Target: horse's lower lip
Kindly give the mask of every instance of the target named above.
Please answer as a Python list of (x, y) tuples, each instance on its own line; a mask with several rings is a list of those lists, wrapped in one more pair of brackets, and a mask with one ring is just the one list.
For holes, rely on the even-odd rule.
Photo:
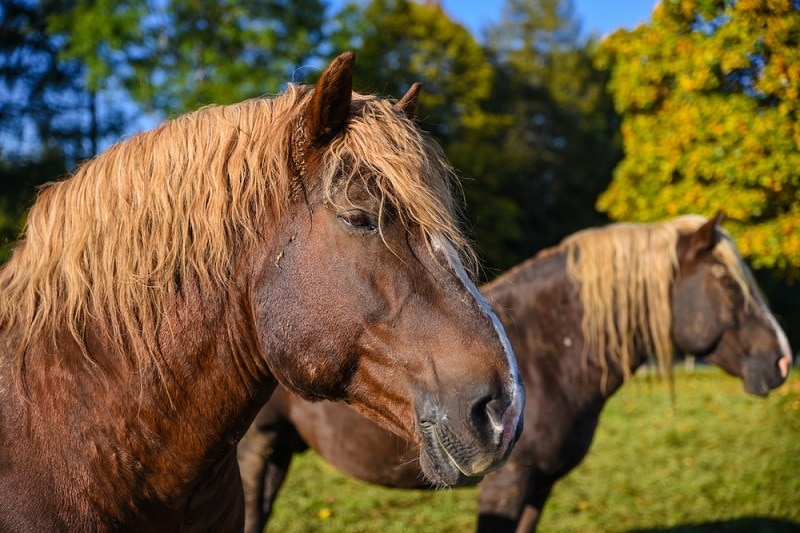
[(759, 374), (755, 379), (745, 380), (745, 390), (751, 394), (759, 396), (767, 396), (770, 388), (764, 377)]
[[(422, 442), (420, 448), (420, 462), (425, 475), (432, 484), (442, 486), (456, 486), (476, 483), (483, 476), (468, 475), (445, 447), (439, 437), (436, 424), (428, 422), (421, 422), (419, 426), (422, 436)], [(428, 468), (424, 467), (427, 462)]]
[(474, 483), (481, 479), (488, 472), (501, 466), (497, 462), (489, 458), (485, 458), (468, 464), (459, 461), (452, 453), (441, 437), (438, 424), (433, 422), (420, 422), (420, 428), (424, 437), (425, 444), (422, 448), (422, 452), (427, 454), (431, 457), (436, 457), (440, 458), (438, 465), (441, 468), (445, 467), (445, 462), (454, 475), (460, 478), (456, 482), (457, 484)]
[(466, 472), (452, 456), (440, 439), (438, 431), (436, 429), (436, 425), (432, 424), (431, 431), (433, 432), (436, 442), (441, 450), (444, 452), (444, 455), (453, 467), (454, 466), (463, 476), (470, 477), (474, 477), (474, 474), (470, 474)]

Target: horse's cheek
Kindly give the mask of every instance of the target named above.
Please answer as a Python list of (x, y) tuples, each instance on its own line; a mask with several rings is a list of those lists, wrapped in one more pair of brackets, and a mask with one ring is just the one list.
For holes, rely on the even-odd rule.
[(704, 297), (705, 292), (699, 281), (691, 278), (684, 282), (684, 286), (676, 294), (674, 299), (673, 320), (673, 332), (676, 344), (686, 353), (701, 354), (707, 351), (718, 335), (719, 323), (710, 301)]
[[(290, 390), (305, 398), (313, 400), (343, 398), (355, 372), (356, 364), (348, 341), (357, 335), (343, 326), (333, 327), (327, 321), (337, 313), (329, 313), (327, 318), (321, 318), (314, 309), (323, 298), (306, 298), (292, 297), (293, 289), (305, 283), (297, 279), (294, 283), (279, 283), (280, 290), (265, 291), (261, 297), (256, 299), (256, 317), (259, 339), (269, 369), (276, 379)], [(280, 313), (274, 313), (276, 307), (280, 309)]]

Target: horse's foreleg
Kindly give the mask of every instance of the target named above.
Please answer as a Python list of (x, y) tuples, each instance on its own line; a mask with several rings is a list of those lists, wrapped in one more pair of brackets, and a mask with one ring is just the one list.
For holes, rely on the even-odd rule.
[(512, 533), (517, 530), (517, 525), (521, 516), (527, 497), (533, 468), (509, 462), (501, 469), (491, 473), (478, 485), (479, 510), (478, 527), (478, 533)]
[(286, 475), (292, 457), (295, 451), (293, 430), (287, 427), (281, 428), (275, 427), (263, 428), (254, 423), (239, 443), (237, 453), (244, 491), (245, 513), (245, 533), (262, 533), (271, 514), (274, 501)]
[(273, 511), (273, 504), (284, 481), (294, 454), (299, 451), (297, 447), (293, 446), (289, 438), (280, 440), (274, 448), (266, 463), (266, 467), (264, 471), (262, 496), (260, 504), (261, 521), (259, 523), (259, 527), (258, 532), (262, 532)]
[(519, 519), (515, 533), (531, 533), (535, 531), (541, 516), (544, 505), (553, 487), (553, 483), (542, 484), (537, 482), (529, 489), (529, 496), (524, 505), (523, 511)]
[(263, 431), (254, 423), (238, 444), (237, 457), (243, 485), (245, 508), (245, 533), (262, 533), (266, 518), (262, 516), (261, 506), (261, 496), (264, 490), (264, 477), (268, 456), (271, 452), (275, 432)]

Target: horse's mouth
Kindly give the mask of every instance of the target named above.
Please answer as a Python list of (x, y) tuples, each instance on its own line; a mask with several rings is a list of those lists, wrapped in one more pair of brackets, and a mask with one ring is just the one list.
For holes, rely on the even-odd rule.
[[(474, 467), (466, 466), (463, 461), (457, 458), (457, 454), (452, 445), (448, 446), (447, 439), (443, 439), (439, 432), (438, 427), (435, 423), (427, 422), (419, 422), (419, 428), (422, 436), (420, 450), (420, 464), (425, 475), (434, 486), (455, 486), (474, 485), (483, 479), (483, 475), (488, 472), (489, 467), (478, 470)], [(487, 465), (492, 462), (488, 460)]]
[(753, 367), (745, 368), (743, 379), (746, 392), (759, 396), (767, 396), (770, 391), (778, 387), (784, 383), (788, 375), (788, 364), (785, 369), (781, 364), (784, 359), (780, 359), (775, 365), (774, 369), (769, 367), (765, 368), (757, 366)]
[(754, 379), (744, 379), (745, 391), (754, 395), (764, 397), (768, 395), (770, 388), (765, 379), (761, 375), (757, 375)]

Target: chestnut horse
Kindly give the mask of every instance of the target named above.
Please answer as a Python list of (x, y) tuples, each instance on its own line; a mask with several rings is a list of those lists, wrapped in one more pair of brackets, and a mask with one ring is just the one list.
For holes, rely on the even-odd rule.
[[(482, 289), (502, 320), (512, 342), (528, 392), (524, 432), (506, 466), (488, 475), (479, 485), (479, 531), (533, 531), (553, 484), (581, 462), (590, 447), (605, 402), (651, 354), (653, 362), (669, 373), (674, 348), (704, 357), (743, 379), (745, 390), (762, 396), (785, 380), (790, 364), (790, 348), (729, 236), (718, 227), (718, 220), (692, 216), (652, 225), (619, 224), (578, 233), (509, 271)], [(239, 447), (240, 466), (244, 477), (248, 532), (262, 531), (293, 454), (309, 445), (343, 471), (363, 480), (392, 487), (422, 488), (427, 485), (414, 458), (416, 447), (387, 433), (344, 406), (324, 402), (313, 405), (279, 389), (258, 416)]]
[(353, 53), (334, 59), (313, 88), (291, 85), (283, 95), (199, 110), (118, 144), (80, 168), (71, 178), (44, 188), (30, 213), (26, 234), (0, 275), (0, 531), (231, 530), (243, 528), (243, 499), (235, 446), (278, 383), (305, 398), (343, 401), (421, 448), (421, 469), (434, 485), (452, 485), (502, 465), (519, 431), (524, 398), (511, 348), (495, 315), (465, 273), (458, 252), (469, 252), (455, 222), (450, 186), (451, 170), (438, 150), (412, 123), (419, 85), (396, 103), (352, 93)]

